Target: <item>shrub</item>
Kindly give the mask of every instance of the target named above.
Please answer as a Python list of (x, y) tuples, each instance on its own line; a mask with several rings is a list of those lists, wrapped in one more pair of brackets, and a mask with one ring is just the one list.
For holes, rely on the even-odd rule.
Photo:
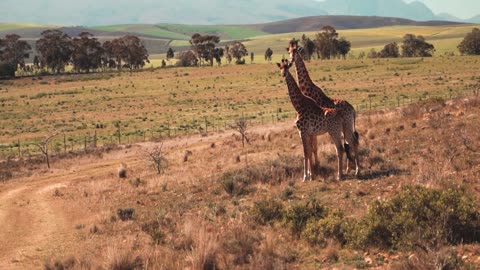
[(251, 181), (247, 171), (245, 170), (242, 169), (233, 171), (226, 173), (220, 177), (219, 181), (224, 189), (228, 194), (232, 196), (236, 196), (248, 194), (248, 186)]
[(341, 243), (345, 243), (345, 232), (349, 229), (347, 226), (348, 223), (344, 216), (343, 212), (337, 209), (328, 210), (326, 216), (320, 219), (309, 219), (306, 225), (305, 229), (302, 233), (302, 237), (308, 242), (313, 245), (326, 244), (326, 240), (330, 238), (335, 239)]
[(280, 183), (293, 178), (301, 177), (303, 170), (301, 157), (297, 156), (283, 156), (275, 160), (270, 160), (260, 164), (252, 165), (248, 167), (224, 173), (219, 179), (220, 184), (229, 195), (236, 196), (248, 194), (249, 192), (248, 186), (254, 183), (273, 184)]
[(135, 211), (136, 210), (132, 208), (128, 208), (122, 209), (121, 208), (117, 210), (118, 217), (123, 221), (132, 220), (134, 217)]
[(250, 263), (250, 259), (253, 255), (255, 251), (255, 246), (260, 240), (258, 235), (243, 226), (236, 226), (230, 231), (225, 234), (223, 238), (223, 247), (225, 251), (233, 256), (233, 261), (234, 265), (241, 265), (245, 264)]
[(376, 201), (371, 205), (368, 213), (350, 231), (346, 238), (353, 246), (361, 247), (370, 246), (381, 246), (391, 248), (411, 248), (416, 245), (424, 245), (424, 243), (435, 246), (442, 244), (449, 244), (470, 243), (480, 241), (480, 213), (474, 200), (461, 189), (436, 190), (418, 186), (406, 187), (403, 191), (386, 202)]
[(324, 217), (326, 213), (326, 208), (313, 198), (304, 203), (299, 203), (292, 206), (285, 212), (283, 221), (286, 226), (290, 229), (293, 234), (299, 236), (305, 228), (309, 220), (318, 220)]
[(250, 212), (252, 219), (256, 222), (262, 225), (271, 224), (277, 220), (281, 220), (283, 216), (283, 204), (275, 199), (266, 199), (255, 203)]

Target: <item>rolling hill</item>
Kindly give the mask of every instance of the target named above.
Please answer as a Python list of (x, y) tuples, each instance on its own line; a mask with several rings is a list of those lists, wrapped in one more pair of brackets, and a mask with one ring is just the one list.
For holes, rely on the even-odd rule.
[[(73, 37), (84, 31), (90, 32), (102, 42), (110, 39), (128, 34), (136, 35), (142, 38), (150, 54), (158, 54), (166, 52), (169, 47), (173, 47), (177, 52), (189, 46), (188, 41), (193, 33), (211, 34), (220, 36), (222, 41), (227, 42), (233, 40), (243, 40), (251, 51), (262, 54), (267, 45), (275, 48), (277, 40), (301, 36), (304, 32), (311, 36), (325, 25), (331, 25), (340, 31), (341, 35), (352, 41), (354, 49), (358, 47), (377, 46), (387, 44), (384, 42), (399, 41), (405, 33), (410, 32), (423, 35), (428, 39), (442, 40), (447, 38), (452, 39), (456, 42), (472, 29), (471, 25), (454, 22), (442, 21), (431, 21), (421, 22), (405, 19), (388, 17), (340, 16), (313, 16), (301, 18), (254, 25), (216, 25), (212, 26), (202, 25), (158, 24), (131, 24), (87, 27), (68, 27), (28, 24), (0, 24), (0, 37), (13, 32), (30, 42), (33, 48), (35, 40), (41, 36), (41, 32), (47, 29), (56, 28)], [(372, 28), (380, 30), (367, 30)]]

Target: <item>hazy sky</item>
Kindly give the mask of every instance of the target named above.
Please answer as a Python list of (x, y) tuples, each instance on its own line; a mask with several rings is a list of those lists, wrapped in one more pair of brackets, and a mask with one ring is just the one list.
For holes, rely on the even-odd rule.
[[(418, 0), (428, 6), (435, 14), (444, 13), (448, 13), (462, 19), (468, 19), (472, 17), (480, 14), (480, 0), (422, 0)], [(405, 2), (412, 2), (415, 0), (405, 0)]]
[[(196, 23), (198, 19), (211, 16), (211, 12), (204, 14), (194, 7), (211, 4), (216, 1), (225, 5), (250, 5), (254, 2), (257, 6), (261, 3), (272, 2), (279, 3), (287, 0), (214, 0), (138, 0), (134, 1), (128, 0), (0, 0), (0, 22), (28, 22), (48, 24), (67, 25), (117, 24), (124, 23), (151, 23), (179, 21), (183, 23)], [(463, 19), (467, 19), (480, 14), (480, 0), (421, 0), (436, 14), (445, 12)], [(185, 21), (189, 18), (179, 18), (178, 14), (196, 14), (195, 22)], [(240, 21), (250, 14), (230, 14), (231, 20)], [(176, 4), (181, 2), (184, 9), (175, 11)], [(404, 0), (409, 3), (415, 0)], [(271, 14), (273, 22), (275, 14)], [(185, 11), (185, 7), (191, 8)]]

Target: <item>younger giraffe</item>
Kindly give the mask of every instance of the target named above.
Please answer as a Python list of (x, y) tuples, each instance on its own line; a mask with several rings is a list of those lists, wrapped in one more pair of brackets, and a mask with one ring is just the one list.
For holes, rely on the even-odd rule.
[(292, 64), (287, 60), (282, 60), (282, 62), (277, 64), (281, 71), (281, 75), (285, 78), (287, 85), (289, 96), (293, 106), (297, 112), (297, 116), (296, 125), (302, 141), (304, 152), (304, 181), (312, 179), (312, 156), (313, 146), (312, 141), (320, 134), (328, 133), (332, 139), (336, 147), (338, 164), (337, 179), (341, 179), (342, 175), (343, 148), (341, 135), (343, 123), (341, 118), (339, 118), (335, 110), (321, 107), (317, 105), (315, 101), (308, 97), (302, 94), (295, 80), (289, 71)]
[[(299, 53), (302, 48), (298, 46), (298, 41), (291, 41), (288, 49), (291, 59), (295, 63), (299, 87), (303, 94), (313, 99), (320, 106), (328, 108), (336, 109), (339, 115), (343, 120), (343, 125), (342, 130), (345, 141), (349, 144), (345, 144), (345, 148), (347, 156), (347, 167), (346, 172), (350, 172), (350, 162), (355, 162), (355, 175), (358, 175), (359, 171), (358, 151), (359, 141), (358, 137), (359, 137), (358, 133), (355, 128), (355, 122), (356, 114), (352, 105), (344, 100), (329, 98), (322, 90), (322, 89), (315, 85), (311, 79), (305, 64)], [(318, 160), (317, 153), (317, 143), (315, 137), (313, 148), (314, 146), (314, 153), (316, 160)], [(353, 156), (352, 158), (351, 152), (353, 152)]]

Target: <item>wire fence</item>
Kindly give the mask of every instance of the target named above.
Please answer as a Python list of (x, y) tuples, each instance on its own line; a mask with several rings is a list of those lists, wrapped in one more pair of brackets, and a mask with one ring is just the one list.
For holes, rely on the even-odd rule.
[[(123, 130), (119, 124), (115, 131), (107, 131), (100, 129), (93, 129), (84, 133), (69, 134), (63, 133), (56, 134), (49, 142), (48, 146), (50, 154), (56, 154), (87, 151), (103, 148), (123, 145), (127, 145), (149, 141), (158, 141), (169, 138), (175, 138), (197, 134), (203, 136), (218, 132), (233, 131), (233, 126), (238, 119), (228, 120), (221, 120), (210, 117), (203, 117), (202, 121), (197, 119), (193, 124), (191, 123), (172, 126), (169, 122), (163, 123), (158, 123), (157, 127), (129, 130)], [(403, 106), (420, 102), (429, 99), (439, 99), (448, 100), (461, 97), (476, 96), (480, 95), (477, 88), (472, 91), (467, 90), (465, 91), (450, 92), (446, 94), (431, 95), (427, 93), (416, 97), (401, 95), (394, 98), (387, 98), (380, 101), (369, 98), (358, 104), (354, 104), (357, 112), (368, 111), (373, 111)], [(21, 158), (25, 156), (40, 155), (44, 142), (42, 138), (28, 140), (23, 140), (17, 139), (12, 142), (0, 144), (0, 159), (10, 159)], [(250, 125), (274, 124), (279, 122), (288, 121), (292, 121), (297, 115), (295, 111), (286, 111), (279, 108), (273, 111), (244, 114), (241, 117), (246, 119)]]

